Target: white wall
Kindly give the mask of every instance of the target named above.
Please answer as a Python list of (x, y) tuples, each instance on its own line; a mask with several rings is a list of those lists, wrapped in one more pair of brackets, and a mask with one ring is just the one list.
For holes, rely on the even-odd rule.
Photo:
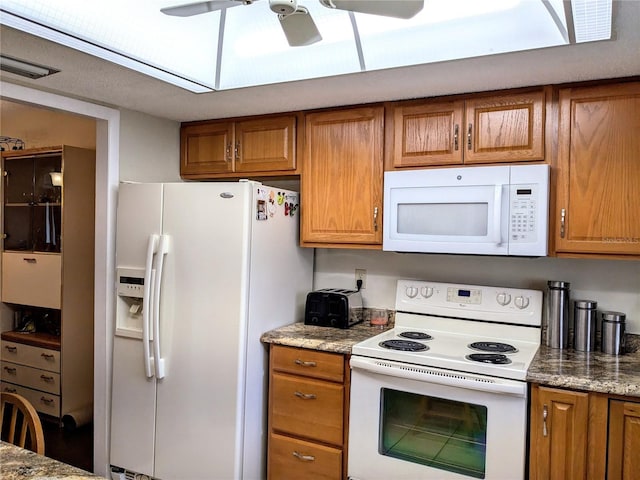
[(627, 331), (640, 334), (640, 261), (544, 258), (513, 258), (454, 255), (428, 255), (373, 251), (337, 249), (317, 249), (315, 259), (314, 289), (332, 287), (355, 288), (354, 270), (361, 267), (367, 270), (366, 289), (362, 291), (366, 307), (394, 308), (396, 279), (403, 278), (447, 282), (535, 289), (546, 291), (547, 280), (559, 280), (571, 282), (571, 299), (588, 299), (598, 301), (598, 309), (622, 311), (627, 314)]
[(180, 123), (155, 117), (138, 112), (127, 110), (121, 110), (120, 151), (120, 181), (163, 182), (180, 181), (179, 169)]

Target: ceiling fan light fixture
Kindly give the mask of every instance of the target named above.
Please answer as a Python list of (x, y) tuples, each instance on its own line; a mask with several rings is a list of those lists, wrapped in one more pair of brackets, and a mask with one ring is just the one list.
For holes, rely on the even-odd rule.
[(46, 66), (33, 63), (23, 60), (4, 55), (0, 55), (0, 70), (32, 79), (38, 79), (59, 72), (59, 70)]
[(294, 12), (288, 15), (279, 14), (278, 18), (289, 45), (293, 47), (300, 46), (307, 46), (321, 41), (322, 37), (312, 17), (305, 7), (299, 6)]

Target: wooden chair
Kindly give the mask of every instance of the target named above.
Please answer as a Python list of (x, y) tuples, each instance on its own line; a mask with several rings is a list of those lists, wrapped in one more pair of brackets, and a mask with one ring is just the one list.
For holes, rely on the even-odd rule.
[(18, 394), (6, 392), (1, 392), (1, 408), (0, 419), (2, 420), (1, 433), (2, 440), (20, 447), (28, 449), (38, 454), (44, 455), (45, 449), (43, 428), (39, 417), (35, 409), (29, 401)]

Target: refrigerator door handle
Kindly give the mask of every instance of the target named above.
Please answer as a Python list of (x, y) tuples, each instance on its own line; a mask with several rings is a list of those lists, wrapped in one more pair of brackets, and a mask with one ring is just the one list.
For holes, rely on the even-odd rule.
[(152, 306), (151, 298), (155, 281), (155, 272), (152, 267), (153, 265), (153, 257), (157, 250), (159, 241), (159, 235), (151, 234), (148, 240), (145, 268), (143, 291), (142, 324), (143, 344), (143, 353), (145, 373), (146, 377), (150, 378), (154, 376), (153, 367), (153, 361), (150, 350), (150, 321), (152, 312), (151, 304)]
[(165, 257), (169, 251), (169, 235), (161, 235), (159, 241), (158, 250), (155, 263), (155, 273), (156, 271), (154, 286), (152, 314), (153, 314), (153, 334), (154, 338), (153, 345), (154, 350), (153, 355), (155, 363), (155, 374), (157, 379), (162, 379), (165, 375), (165, 364), (164, 360), (161, 356), (160, 347), (160, 309), (161, 291), (162, 275)]

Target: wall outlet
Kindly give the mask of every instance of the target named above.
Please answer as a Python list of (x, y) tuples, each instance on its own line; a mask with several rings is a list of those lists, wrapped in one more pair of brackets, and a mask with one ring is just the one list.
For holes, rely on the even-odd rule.
[(357, 281), (360, 280), (362, 281), (361, 289), (367, 288), (366, 287), (366, 270), (364, 269), (355, 269), (355, 273), (356, 289), (357, 287)]

